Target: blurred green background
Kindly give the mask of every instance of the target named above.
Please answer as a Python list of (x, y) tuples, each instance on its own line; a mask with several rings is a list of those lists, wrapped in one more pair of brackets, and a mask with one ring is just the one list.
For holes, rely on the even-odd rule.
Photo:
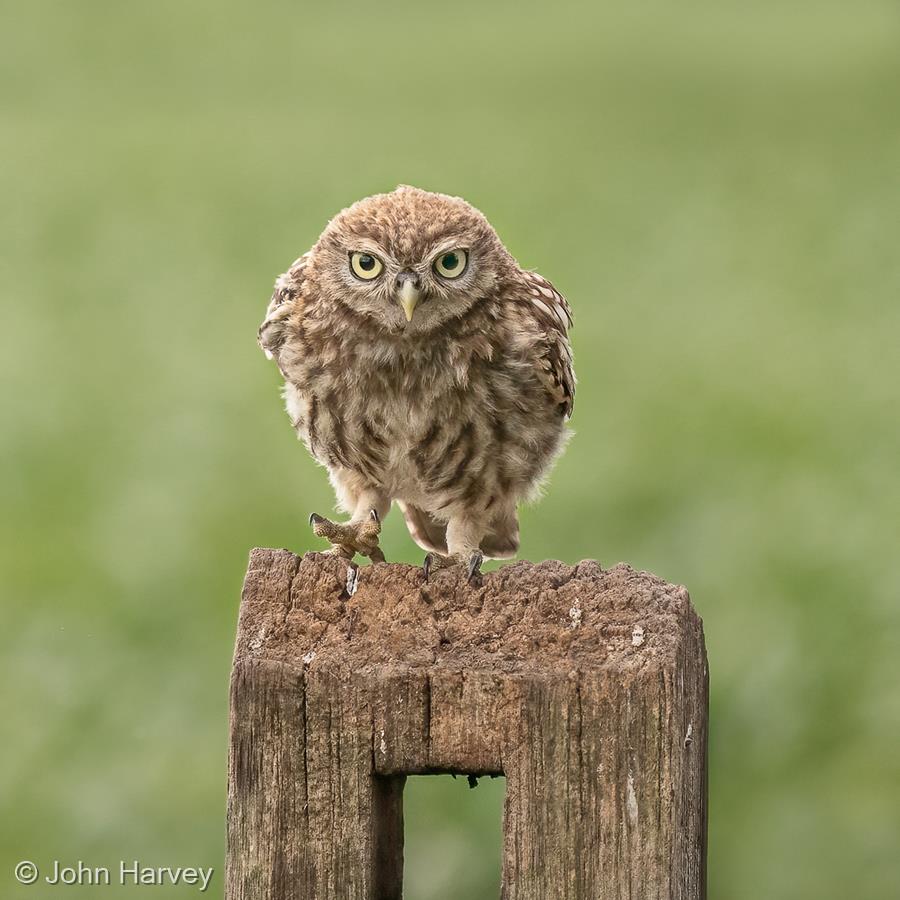
[[(251, 546), (319, 547), (304, 524), (308, 511), (330, 509), (328, 481), (295, 440), (278, 397), (279, 376), (254, 343), (274, 277), (313, 242), (329, 217), (352, 200), (405, 182), (465, 196), (488, 215), (520, 262), (547, 275), (572, 301), (579, 388), (573, 439), (540, 504), (524, 511), (522, 557), (626, 561), (688, 586), (705, 623), (712, 677), (709, 874), (712, 899), (894, 897), (900, 893), (900, 426), (900, 8), (894, 3), (515, 3), (391, 4), (32, 2), (6, 5), (0, 37), (0, 315), (2, 572), (0, 798), (0, 896), (49, 896), (49, 887), (18, 887), (11, 873), (17, 859), (216, 866), (212, 894), (222, 893), (227, 683), (240, 583)], [(477, 788), (447, 778), (416, 780), (408, 793), (410, 900), (497, 897), (501, 779)], [(382, 542), (390, 560), (421, 560), (395, 512)], [(114, 897), (130, 890), (68, 888), (66, 896)], [(155, 888), (154, 897), (185, 896), (192, 888)]]

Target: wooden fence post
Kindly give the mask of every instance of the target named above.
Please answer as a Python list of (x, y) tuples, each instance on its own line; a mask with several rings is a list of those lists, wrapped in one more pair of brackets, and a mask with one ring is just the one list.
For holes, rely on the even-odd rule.
[(707, 671), (702, 625), (685, 590), (623, 565), (604, 571), (596, 562), (509, 564), (471, 587), (453, 572), (439, 573), (426, 585), (414, 566), (379, 564), (362, 569), (359, 590), (350, 600), (342, 592), (346, 567), (335, 558), (312, 553), (301, 558), (282, 550), (254, 550), (245, 580), (232, 676), (226, 900), (399, 900), (402, 893), (403, 841), (402, 792), (406, 775), (445, 772), (506, 776), (502, 873), (504, 900), (590, 900), (610, 898), (705, 898)]

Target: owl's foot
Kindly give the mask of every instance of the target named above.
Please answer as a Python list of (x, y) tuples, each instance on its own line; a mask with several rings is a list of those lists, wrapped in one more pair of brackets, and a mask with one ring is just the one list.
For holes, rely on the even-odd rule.
[(464, 566), (466, 570), (468, 583), (472, 583), (477, 575), (481, 575), (481, 565), (484, 559), (483, 554), (479, 549), (467, 554), (463, 553), (446, 556), (432, 552), (427, 554), (423, 563), (423, 573), (425, 582), (429, 581), (431, 574), (439, 570), (459, 566)]
[(385, 557), (378, 544), (381, 524), (377, 511), (373, 508), (364, 519), (341, 524), (334, 522), (315, 513), (310, 515), (309, 521), (315, 535), (327, 539), (332, 545), (329, 552), (351, 561), (356, 554), (367, 557), (374, 562), (384, 562)]

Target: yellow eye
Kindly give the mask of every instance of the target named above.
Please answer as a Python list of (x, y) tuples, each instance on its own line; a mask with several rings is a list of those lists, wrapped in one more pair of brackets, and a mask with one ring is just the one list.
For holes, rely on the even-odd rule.
[(459, 277), (466, 269), (468, 260), (467, 251), (460, 249), (456, 249), (441, 254), (434, 262), (434, 269), (437, 274), (448, 279), (453, 279)]
[(373, 279), (380, 275), (383, 269), (383, 265), (380, 259), (372, 254), (361, 252), (353, 252), (350, 256), (350, 265), (352, 273), (359, 279), (368, 281)]

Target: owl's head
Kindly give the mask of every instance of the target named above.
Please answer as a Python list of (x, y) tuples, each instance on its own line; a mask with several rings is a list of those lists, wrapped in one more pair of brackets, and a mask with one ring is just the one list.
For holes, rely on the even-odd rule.
[(374, 321), (391, 333), (424, 334), (461, 315), (489, 294), (512, 260), (492, 227), (480, 212), (462, 199), (402, 185), (392, 192), (365, 198), (338, 214), (328, 225), (310, 255), (319, 293), (328, 302), (344, 305)]

